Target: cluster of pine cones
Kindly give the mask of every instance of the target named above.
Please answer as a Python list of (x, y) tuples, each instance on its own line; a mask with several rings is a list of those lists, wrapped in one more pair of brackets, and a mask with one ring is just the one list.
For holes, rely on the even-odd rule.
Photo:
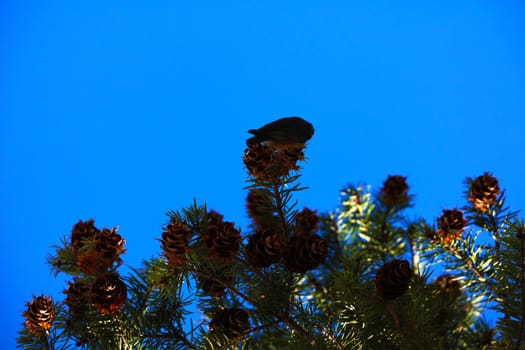
[[(202, 232), (194, 232), (186, 223), (179, 219), (172, 218), (169, 224), (164, 227), (161, 240), (161, 248), (165, 257), (170, 265), (175, 267), (184, 265), (187, 259), (187, 255), (193, 248), (203, 252), (210, 262), (215, 262), (219, 265), (228, 263), (236, 257), (239, 251), (241, 239), (240, 231), (236, 229), (234, 223), (229, 221), (225, 221), (223, 215), (215, 211), (211, 211), (206, 214), (206, 222), (202, 226)], [(199, 243), (195, 245), (190, 245), (190, 240), (194, 233), (198, 233), (200, 237)]]
[(270, 205), (271, 201), (270, 197), (266, 196), (269, 192), (259, 189), (253, 189), (248, 196), (247, 201), (248, 213), (253, 222), (254, 232), (249, 238), (246, 250), (246, 257), (249, 264), (255, 268), (263, 268), (282, 261), (287, 269), (291, 272), (304, 273), (309, 270), (316, 268), (328, 255), (328, 242), (315, 233), (318, 227), (319, 219), (316, 212), (306, 208), (294, 216), (295, 222), (291, 235), (283, 230), (286, 224), (281, 222), (279, 216), (273, 213)]
[[(408, 261), (396, 259), (386, 263), (378, 270), (374, 281), (377, 295), (386, 300), (392, 300), (402, 295), (407, 289), (413, 274)], [(469, 182), (468, 199), (474, 210), (483, 213), (487, 213), (497, 201), (499, 190), (498, 180), (490, 174), (486, 172)], [(437, 231), (432, 231), (427, 234), (430, 239), (447, 244), (458, 238), (464, 232), (467, 222), (461, 210), (455, 209), (444, 209), (442, 215), (437, 218)], [(389, 176), (385, 181), (378, 197), (381, 202), (388, 207), (403, 206), (409, 204), (408, 187), (405, 182), (406, 178), (401, 176)], [(460, 289), (459, 282), (450, 276), (442, 276), (436, 282), (439, 287), (448, 293), (458, 293)]]
[[(484, 174), (468, 181), (469, 187), (467, 196), (467, 200), (472, 204), (472, 209), (476, 212), (483, 214), (488, 213), (494, 206), (497, 202), (497, 199), (500, 192), (498, 180), (486, 171)], [(437, 232), (429, 232), (428, 236), (432, 240), (442, 242), (447, 244), (458, 238), (464, 232), (468, 221), (464, 218), (463, 211), (456, 208), (453, 209), (444, 209), (441, 216), (437, 218)]]
[(84, 222), (80, 221), (74, 225), (71, 235), (71, 243), (70, 245), (72, 252), (76, 259), (78, 269), (82, 272), (88, 274), (98, 274), (112, 267), (115, 262), (118, 266), (122, 263), (120, 255), (125, 252), (123, 239), (117, 232), (117, 228), (110, 229), (104, 228), (101, 230), (95, 227), (93, 219)]
[(127, 297), (125, 284), (114, 270), (115, 264), (119, 266), (122, 262), (120, 255), (124, 253), (124, 239), (117, 232), (117, 228), (109, 229), (105, 228), (99, 229), (94, 225), (94, 220), (80, 221), (74, 225), (71, 235), (70, 248), (73, 256), (76, 260), (78, 269), (81, 273), (73, 282), (69, 282), (69, 288), (65, 291), (66, 297), (65, 303), (68, 307), (73, 320), (80, 319), (83, 315), (83, 310), (90, 304), (96, 307), (101, 314), (114, 314), (125, 302)]
[[(125, 284), (114, 270), (116, 263), (117, 267), (122, 262), (120, 256), (125, 251), (123, 238), (118, 234), (116, 228), (110, 229), (104, 228), (100, 230), (94, 224), (94, 220), (80, 221), (74, 225), (70, 235), (70, 240), (63, 248), (58, 251), (58, 257), (53, 263), (58, 270), (66, 271), (70, 274), (75, 275), (72, 282), (68, 282), (68, 288), (63, 292), (67, 295), (64, 304), (68, 306), (69, 324), (81, 321), (87, 309), (93, 307), (102, 314), (114, 314), (125, 304), (127, 297), (127, 290)], [(27, 305), (27, 309), (23, 313), (25, 320), (24, 325), (32, 334), (41, 335), (51, 327), (55, 314), (55, 310), (52, 298), (43, 296), (35, 297)]]

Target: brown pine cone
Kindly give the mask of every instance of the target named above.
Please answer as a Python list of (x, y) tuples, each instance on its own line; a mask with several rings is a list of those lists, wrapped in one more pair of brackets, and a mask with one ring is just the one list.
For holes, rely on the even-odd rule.
[(317, 230), (318, 226), (320, 220), (317, 214), (317, 211), (313, 211), (305, 207), (302, 211), (297, 213), (295, 216), (296, 226), (295, 230), (297, 235), (306, 235), (312, 233)]
[(273, 227), (277, 225), (279, 221), (274, 208), (270, 191), (265, 188), (254, 188), (249, 191), (246, 201), (246, 207), (248, 212), (248, 216), (253, 220), (254, 225), (259, 228), (266, 227)]
[(413, 273), (407, 260), (400, 260), (396, 259), (386, 263), (378, 270), (375, 278), (376, 292), (378, 296), (384, 299), (392, 300), (402, 295), (408, 288)]
[(277, 263), (281, 258), (285, 249), (285, 241), (284, 236), (281, 232), (272, 230), (259, 229), (256, 233), (250, 236), (246, 249), (246, 256), (249, 264), (256, 268), (262, 268), (267, 267), (274, 263)]
[(303, 161), (305, 160), (304, 155), (304, 147), (293, 147), (291, 148), (285, 148), (283, 149), (283, 153), (290, 165), (290, 169), (297, 170), (299, 169), (296, 165), (297, 161)]
[(252, 188), (248, 193), (246, 201), (246, 205), (248, 216), (257, 222), (260, 217), (271, 216), (273, 215), (274, 209), (273, 205), (270, 191), (264, 188)]
[(208, 226), (207, 231), (204, 235), (203, 239), (204, 245), (208, 252), (210, 258), (222, 262), (226, 262), (231, 260), (238, 254), (241, 239), (239, 231), (234, 227), (234, 223), (225, 221), (222, 220), (222, 215), (212, 212), (208, 216)]
[(499, 193), (499, 186), (497, 178), (493, 177), (490, 173), (486, 172), (481, 176), (477, 177), (470, 185), (469, 190), (469, 195), (467, 199), (472, 203), (473, 207), (482, 212), (488, 211), (490, 206), (495, 203), (496, 200)]
[(282, 172), (286, 172), (285, 176), (287, 174), (292, 170), (296, 171), (300, 169), (300, 168), (297, 164), (298, 161), (304, 161), (304, 155), (303, 148), (299, 148), (295, 147), (296, 148), (286, 148), (277, 150), (278, 157), (276, 161), (282, 168)]
[(93, 304), (99, 311), (102, 314), (110, 315), (116, 313), (126, 301), (127, 297), (127, 288), (125, 284), (116, 273), (109, 273), (98, 277), (97, 277), (91, 289), (91, 300)]
[(288, 249), (284, 257), (284, 263), (288, 270), (292, 272), (303, 273), (309, 270), (316, 268), (320, 263), (324, 261), (328, 254), (328, 242), (316, 234), (310, 234), (308, 235), (296, 235), (291, 238), (288, 245)]
[(437, 236), (440, 240), (446, 243), (458, 238), (464, 231), (464, 228), (467, 222), (463, 217), (462, 211), (455, 209), (450, 210), (444, 209), (443, 211), (443, 215), (437, 219), (437, 223), (438, 227)]
[(189, 240), (191, 233), (187, 224), (175, 219), (171, 219), (170, 223), (165, 227), (162, 233), (161, 246), (163, 253), (167, 260), (169, 265), (174, 266), (179, 266), (184, 264), (186, 260), (186, 254), (190, 249), (189, 244)]
[(197, 282), (198, 288), (200, 288), (202, 292), (201, 294), (215, 297), (220, 298), (224, 296), (226, 291), (227, 286), (233, 284), (233, 280), (226, 267), (211, 269), (207, 266), (203, 266), (205, 273), (198, 275)]
[(243, 309), (235, 308), (230, 308), (221, 310), (215, 313), (209, 324), (210, 332), (222, 332), (229, 338), (236, 336), (241, 334), (249, 328), (249, 318), (247, 313)]
[(213, 279), (202, 278), (198, 278), (198, 286), (201, 290), (202, 291), (201, 295), (203, 295), (212, 296), (217, 298), (221, 298), (225, 295), (226, 291), (226, 287), (221, 283)]
[(32, 302), (27, 302), (27, 310), (22, 313), (22, 315), (25, 319), (24, 326), (28, 329), (30, 333), (41, 336), (52, 326), (53, 320), (55, 315), (54, 310), (53, 302), (51, 297), (46, 297), (42, 295), (38, 297), (33, 297)]
[(221, 214), (214, 210), (210, 210), (207, 214), (207, 217), (208, 223), (215, 224), (217, 225), (223, 223), (224, 221), (224, 216)]
[(95, 248), (100, 258), (100, 262), (101, 266), (100, 270), (106, 269), (112, 266), (114, 262), (121, 265), (122, 261), (120, 255), (125, 252), (124, 245), (125, 241), (117, 232), (118, 228), (109, 229), (103, 228), (96, 238), (96, 243)]
[(461, 294), (461, 282), (457, 278), (449, 274), (445, 274), (440, 276), (436, 279), (435, 284), (439, 292), (445, 295), (452, 297), (454, 299)]
[(262, 144), (255, 144), (248, 146), (244, 153), (243, 160), (245, 166), (248, 171), (249, 175), (262, 180), (271, 178), (269, 168), (272, 160), (273, 154), (273, 150), (266, 145)]
[(273, 180), (279, 177), (288, 175), (290, 170), (298, 170), (297, 161), (304, 160), (303, 148), (291, 149), (276, 149), (264, 144), (256, 143), (248, 146), (244, 153), (243, 160), (244, 164), (248, 171), (248, 174), (256, 178), (261, 181), (269, 180)]
[(71, 234), (71, 244), (72, 248), (76, 251), (81, 250), (85, 246), (86, 242), (90, 242), (94, 240), (97, 235), (98, 237), (100, 230), (94, 226), (94, 219), (89, 220), (84, 222), (80, 220), (77, 224), (74, 225)]
[(406, 177), (397, 175), (388, 175), (387, 179), (383, 182), (383, 186), (380, 191), (379, 199), (382, 203), (388, 207), (402, 207), (407, 205), (409, 201), (408, 191), (409, 187), (406, 183)]
[(84, 282), (75, 278), (73, 283), (68, 282), (68, 289), (63, 292), (66, 294), (66, 298), (64, 302), (68, 307), (71, 319), (75, 320), (82, 319), (86, 308), (86, 306), (89, 302), (90, 294), (91, 287)]

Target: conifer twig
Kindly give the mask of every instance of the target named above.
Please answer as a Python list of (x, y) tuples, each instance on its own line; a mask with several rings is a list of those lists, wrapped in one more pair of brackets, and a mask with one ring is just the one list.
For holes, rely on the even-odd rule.
[(494, 285), (486, 278), (483, 275), (473, 263), (469, 258), (460, 252), (454, 247), (448, 243), (447, 247), (454, 255), (456, 257), (462, 261), (464, 263), (465, 263), (469, 270), (477, 277), (480, 282), (485, 284), (490, 288), (492, 292), (498, 295), (497, 289), (495, 289)]
[(216, 277), (211, 274), (204, 273), (200, 271), (195, 270), (191, 270), (189, 271), (205, 278), (213, 281), (216, 282), (233, 293), (254, 306), (256, 306), (256, 302), (246, 295), (230, 284), (223, 281)]
[(149, 298), (154, 288), (154, 285), (150, 284), (148, 289), (144, 296), (144, 297), (138, 309), (137, 308), (137, 313), (142, 313), (142, 312), (146, 307), (147, 301)]
[(52, 349), (48, 339), (49, 331), (47, 331), (39, 338), (43, 339), (45, 348), (46, 350), (50, 350)]
[(338, 349), (343, 350), (344, 350), (344, 346), (329, 332), (318, 324), (315, 324), (315, 327), (321, 331), (321, 335), (322, 334), (334, 344)]
[(416, 255), (418, 253), (416, 253), (414, 241), (411, 235), (409, 233), (408, 238), (410, 249), (412, 265), (412, 269), (415, 269), (416, 267), (417, 262)]
[(126, 340), (124, 328), (120, 319), (120, 318), (115, 315), (112, 315), (112, 318), (116, 325), (119, 333), (117, 337), (121, 339), (119, 340), (125, 344), (127, 343)]
[(385, 304), (387, 309), (391, 315), (394, 322), (395, 328), (399, 330), (400, 328), (400, 324), (399, 319), (397, 315), (393, 309), (391, 304), (388, 302)]
[(277, 316), (279, 320), (283, 322), (289, 326), (289, 327), (300, 335), (307, 340), (308, 340), (310, 345), (312, 346), (316, 346), (317, 342), (312, 335), (303, 328), (297, 323), (287, 314), (284, 314), (284, 313)]
[(279, 184), (280, 180), (278, 179), (274, 182), (273, 186), (273, 190), (275, 199), (276, 208), (280, 219), (284, 234), (288, 232), (288, 224), (286, 220), (286, 217), (283, 210), (283, 204), (281, 196), (279, 189)]
[(498, 227), (496, 219), (493, 215), (489, 215), (489, 219), (491, 226), (489, 229), (493, 234), (495, 244), (495, 248), (496, 252), (499, 252), (500, 245), (500, 241), (499, 236)]
[(196, 349), (196, 347), (192, 344), (183, 336), (177, 331), (176, 332), (176, 329), (174, 333), (158, 333), (154, 334), (150, 333), (145, 333), (141, 335), (140, 334), (140, 338), (145, 338), (143, 339), (151, 338), (174, 339), (182, 341), (187, 348), (190, 349)]

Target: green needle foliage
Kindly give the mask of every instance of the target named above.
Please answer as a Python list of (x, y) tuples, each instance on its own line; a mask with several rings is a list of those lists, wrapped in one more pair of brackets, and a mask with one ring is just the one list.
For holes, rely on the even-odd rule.
[[(248, 146), (243, 157), (248, 176), (246, 209), (252, 222), (243, 231), (218, 212), (196, 202), (185, 208), (169, 211), (159, 239), (159, 253), (123, 277), (119, 273), (125, 242), (115, 229), (97, 228), (92, 220), (78, 222), (48, 259), (52, 271), (70, 276), (62, 302), (42, 295), (28, 302), (17, 346), (26, 349), (413, 349), (521, 349), (525, 347), (525, 221), (505, 206), (505, 193), (499, 189), (498, 180), (488, 173), (465, 181), (465, 207), (444, 210), (436, 222), (407, 218), (403, 211), (414, 203), (404, 176), (388, 176), (379, 191), (373, 192), (365, 185), (350, 185), (342, 190), (341, 202), (336, 211), (322, 214), (308, 208), (298, 209), (295, 193), (306, 189), (300, 185), (300, 169), (297, 163), (304, 160), (303, 148), (277, 148), (261, 143)], [(494, 325), (486, 321), (486, 310), (496, 310), (498, 317)]]

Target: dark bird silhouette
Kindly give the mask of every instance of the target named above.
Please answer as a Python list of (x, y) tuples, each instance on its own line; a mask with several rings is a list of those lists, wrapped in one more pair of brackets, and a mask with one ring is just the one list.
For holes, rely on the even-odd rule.
[(304, 144), (314, 135), (314, 128), (312, 124), (297, 116), (292, 117), (287, 117), (276, 120), (265, 125), (260, 128), (248, 130), (248, 132), (254, 135), (254, 136), (246, 140), (247, 145), (251, 145), (263, 142), (272, 147), (277, 148), (300, 147), (304, 147)]

